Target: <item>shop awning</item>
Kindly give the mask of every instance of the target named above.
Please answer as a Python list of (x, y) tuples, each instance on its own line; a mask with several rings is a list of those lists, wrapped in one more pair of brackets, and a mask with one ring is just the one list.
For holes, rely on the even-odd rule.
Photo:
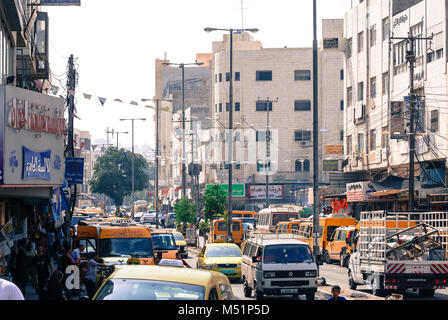
[(374, 196), (377, 197), (393, 195), (398, 194), (402, 192), (407, 191), (406, 189), (402, 189), (398, 190), (394, 189), (396, 190), (386, 190), (374, 192), (369, 194), (370, 196)]

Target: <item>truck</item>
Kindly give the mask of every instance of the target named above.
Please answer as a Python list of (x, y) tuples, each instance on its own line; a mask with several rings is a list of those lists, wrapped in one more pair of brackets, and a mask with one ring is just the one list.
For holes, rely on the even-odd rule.
[[(370, 211), (361, 213), (360, 230), (355, 236), (353, 251), (348, 262), (348, 281), (351, 289), (355, 291), (358, 285), (365, 285), (370, 286), (373, 294), (379, 296), (387, 292), (403, 292), (410, 289), (418, 292), (420, 296), (429, 297), (433, 296), (436, 289), (442, 289), (447, 286), (448, 276), (447, 241), (447, 229), (448, 213), (418, 212), (406, 212)], [(395, 224), (394, 228), (391, 224)]]

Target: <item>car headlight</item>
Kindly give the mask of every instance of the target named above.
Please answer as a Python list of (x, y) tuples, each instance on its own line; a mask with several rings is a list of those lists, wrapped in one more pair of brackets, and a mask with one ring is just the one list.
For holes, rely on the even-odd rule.
[(275, 272), (264, 272), (264, 277), (267, 278), (274, 278), (276, 276)]
[(201, 268), (210, 269), (217, 268), (217, 265), (215, 264), (206, 264), (201, 266), (203, 267)]
[(306, 271), (305, 273), (305, 277), (313, 277), (317, 276), (317, 272), (315, 271)]

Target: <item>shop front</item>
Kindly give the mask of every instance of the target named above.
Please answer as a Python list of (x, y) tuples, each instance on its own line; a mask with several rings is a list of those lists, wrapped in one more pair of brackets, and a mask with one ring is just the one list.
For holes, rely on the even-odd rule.
[(54, 224), (56, 219), (60, 221), (60, 212), (53, 210), (51, 204), (55, 204), (58, 189), (64, 182), (64, 139), (65, 135), (64, 100), (43, 94), (11, 86), (0, 86), (0, 166), (1, 170), (0, 179), (0, 231), (0, 258), (9, 255), (12, 248), (17, 241), (27, 237), (36, 238), (44, 229)]

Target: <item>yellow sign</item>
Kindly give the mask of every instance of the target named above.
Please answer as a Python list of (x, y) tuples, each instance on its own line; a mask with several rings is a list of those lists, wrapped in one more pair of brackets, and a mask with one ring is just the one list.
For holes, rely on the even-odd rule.
[(344, 154), (343, 147), (343, 145), (326, 145), (325, 148), (325, 154)]

